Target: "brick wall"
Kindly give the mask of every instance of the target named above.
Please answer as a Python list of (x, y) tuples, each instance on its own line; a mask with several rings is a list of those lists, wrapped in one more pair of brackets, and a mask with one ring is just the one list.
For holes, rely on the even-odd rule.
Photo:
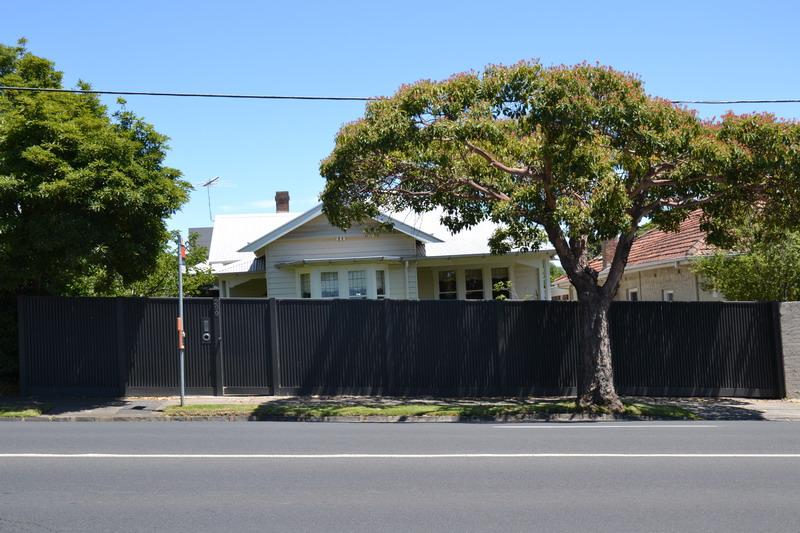
[(664, 290), (672, 290), (674, 301), (721, 301), (722, 297), (702, 289), (702, 281), (698, 279), (688, 266), (679, 266), (670, 265), (660, 268), (634, 272), (629, 272), (624, 275), (615, 300), (628, 300), (628, 289), (638, 288), (640, 301), (662, 301)]
[(786, 396), (789, 398), (800, 398), (800, 302), (785, 302), (780, 304), (780, 320), (786, 390)]

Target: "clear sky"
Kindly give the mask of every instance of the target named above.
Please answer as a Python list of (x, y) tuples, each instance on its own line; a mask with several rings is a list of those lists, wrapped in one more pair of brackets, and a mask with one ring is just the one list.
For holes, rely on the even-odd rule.
[[(792, 1), (551, 2), (387, 1), (270, 2), (264, 1), (50, 1), (4, 0), (0, 6), (0, 42), (11, 44), (24, 35), (32, 52), (55, 61), (69, 87), (82, 78), (98, 89), (317, 95), (388, 95), (401, 84), (423, 79), (443, 79), (456, 72), (478, 70), (488, 63), (512, 63), (524, 58), (539, 58), (545, 65), (594, 61), (639, 74), (652, 94), (674, 99), (800, 98), (800, 4)], [(232, 101), (131, 96), (127, 105), (171, 138), (168, 164), (181, 170), (188, 181), (197, 184), (217, 175), (223, 179), (211, 192), (214, 214), (274, 211), (274, 191), (290, 190), (293, 211), (313, 207), (323, 184), (317, 165), (330, 151), (339, 126), (362, 115), (362, 102)], [(179, 229), (209, 224), (206, 191), (200, 187), (169, 225)], [(769, 110), (781, 116), (800, 118), (800, 104), (738, 107), (734, 111)], [(722, 115), (727, 107), (700, 106), (702, 116)], [(114, 108), (114, 97), (105, 99)]]

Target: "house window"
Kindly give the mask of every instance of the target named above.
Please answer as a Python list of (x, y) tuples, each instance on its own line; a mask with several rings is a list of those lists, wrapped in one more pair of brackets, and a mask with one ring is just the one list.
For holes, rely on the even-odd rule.
[(311, 286), (310, 273), (301, 273), (300, 276), (300, 288), (301, 298), (311, 298)]
[(321, 298), (335, 298), (339, 296), (338, 272), (322, 272), (320, 276), (321, 292)]
[(451, 270), (449, 271), (441, 271), (438, 273), (438, 277), (439, 299), (446, 300), (457, 300), (457, 294), (456, 271)]
[(663, 301), (667, 302), (671, 302), (674, 301), (674, 291), (672, 290), (663, 290), (662, 293), (662, 297)]
[(631, 288), (627, 290), (628, 301), (636, 302), (639, 301), (639, 292), (638, 288)]
[[(507, 299), (510, 298), (510, 292), (508, 288), (509, 276), (509, 269), (506, 267), (491, 268), (492, 294), (492, 298), (496, 300), (499, 296), (503, 296)], [(495, 290), (494, 288), (498, 283), (502, 283), (505, 288), (500, 290)]]
[(367, 284), (366, 271), (362, 270), (358, 271), (349, 271), (348, 274), (349, 297), (357, 299), (362, 297), (362, 299), (367, 297)]
[(483, 274), (481, 269), (466, 269), (465, 273), (466, 291), (465, 295), (467, 300), (483, 300)]
[(383, 299), (386, 297), (385, 280), (385, 271), (381, 270), (376, 270), (375, 274), (376, 276), (376, 297), (379, 299)]

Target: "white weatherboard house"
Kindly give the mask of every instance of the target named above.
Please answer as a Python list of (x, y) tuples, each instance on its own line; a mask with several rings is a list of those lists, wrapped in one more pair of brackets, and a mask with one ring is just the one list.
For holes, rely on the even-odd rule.
[[(516, 252), (499, 256), (489, 254), (488, 239), (496, 226), (489, 221), (454, 235), (439, 223), (440, 213), (382, 215), (344, 231), (330, 224), (319, 205), (303, 213), (290, 213), (288, 192), (276, 193), (276, 214), (216, 215), (208, 259), (218, 279), (221, 297), (326, 298), (458, 299), (489, 300), (499, 295), (493, 288), (498, 281), (511, 281), (510, 299), (550, 300), (549, 267), (554, 251)], [(366, 230), (384, 222), (393, 224), (392, 231), (372, 232)]]

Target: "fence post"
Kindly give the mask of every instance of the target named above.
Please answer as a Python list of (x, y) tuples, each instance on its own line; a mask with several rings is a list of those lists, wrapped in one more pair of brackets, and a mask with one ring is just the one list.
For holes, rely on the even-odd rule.
[(116, 340), (116, 354), (118, 366), (118, 375), (120, 395), (127, 396), (128, 370), (128, 357), (125, 349), (126, 345), (125, 338), (124, 306), (125, 300), (121, 297), (116, 297), (115, 302), (116, 328), (115, 326)]
[(269, 311), (268, 315), (269, 319), (270, 337), (270, 353), (272, 368), (272, 394), (277, 395), (281, 394), (280, 365), (280, 351), (278, 320), (277, 302), (275, 298), (269, 298)]
[(223, 349), (222, 315), (220, 298), (213, 298), (213, 330), (215, 334), (214, 346), (215, 364), (215, 384), (214, 389), (216, 397), (224, 395), (224, 372)]
[(776, 366), (776, 395), (779, 399), (787, 397), (783, 347), (783, 338), (781, 324), (781, 302), (770, 302), (771, 318), (773, 329), (774, 358)]

